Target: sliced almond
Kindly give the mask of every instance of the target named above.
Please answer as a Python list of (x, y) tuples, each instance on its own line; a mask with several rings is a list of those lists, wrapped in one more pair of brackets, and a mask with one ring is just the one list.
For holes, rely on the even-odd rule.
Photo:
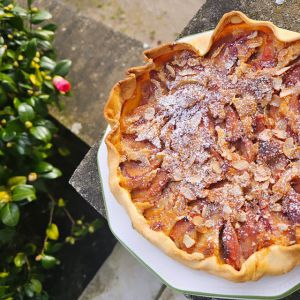
[(219, 55), (222, 50), (223, 49), (225, 44), (223, 43), (221, 46), (216, 49), (212, 55), (212, 58), (214, 58)]
[(195, 216), (194, 218), (193, 216), (192, 222), (194, 225), (199, 227), (203, 225), (204, 221), (202, 217), (200, 216)]
[(285, 67), (281, 69), (280, 69), (277, 71), (276, 71), (275, 75), (278, 75), (279, 76), (283, 74), (291, 68), (290, 66), (286, 67)]
[(269, 180), (271, 176), (271, 171), (268, 167), (261, 165), (259, 166), (258, 166), (254, 172), (254, 177), (255, 181), (259, 182), (263, 182)]
[(238, 222), (235, 224), (235, 228), (238, 229), (241, 227), (239, 223)]
[(149, 121), (153, 119), (155, 115), (155, 109), (152, 107), (148, 107), (145, 111), (144, 116), (145, 120), (148, 120)]
[(281, 101), (282, 101), (280, 97), (278, 95), (274, 94), (272, 97), (272, 99), (270, 103), (270, 105), (276, 107), (280, 107)]
[(295, 146), (293, 138), (289, 137), (291, 138), (287, 138), (283, 145), (283, 152), (287, 157), (291, 159), (295, 157), (294, 156), (296, 151), (296, 146)]
[(215, 160), (213, 162), (212, 160), (211, 166), (214, 172), (218, 174), (221, 174), (222, 172), (222, 170), (219, 162)]
[(245, 160), (240, 160), (232, 162), (232, 165), (235, 169), (240, 170), (244, 170), (248, 168), (249, 168), (249, 163)]
[(259, 133), (258, 138), (259, 140), (264, 141), (269, 141), (272, 137), (273, 135), (272, 130), (268, 129), (264, 129), (263, 131)]
[(231, 194), (235, 196), (239, 196), (243, 195), (243, 192), (240, 186), (236, 185), (234, 185), (230, 192), (231, 192)]
[(208, 221), (205, 221), (204, 225), (206, 226), (204, 227), (210, 228), (214, 226), (214, 221), (212, 220), (207, 220)]
[(209, 216), (210, 210), (209, 212), (209, 207), (206, 205), (204, 205), (202, 210), (202, 214), (201, 214), (203, 218), (205, 218)]
[(239, 213), (237, 218), (239, 222), (246, 222), (247, 220), (247, 214), (243, 211), (239, 212)]
[(282, 78), (280, 77), (274, 77), (273, 80), (273, 88), (278, 91), (281, 90), (282, 86)]
[(278, 203), (274, 203), (271, 208), (271, 210), (275, 212), (279, 212), (282, 211), (282, 206)]
[(232, 213), (232, 209), (230, 207), (230, 205), (229, 207), (226, 203), (223, 207), (223, 211), (222, 209), (223, 213), (224, 213), (228, 215)]
[(176, 76), (175, 70), (170, 64), (166, 64), (166, 68), (168, 71), (171, 77), (175, 78)]
[(261, 46), (263, 42), (263, 39), (260, 37), (256, 37), (258, 38), (255, 38), (248, 40), (246, 44), (247, 44), (247, 47), (251, 49), (252, 48), (256, 48)]
[(278, 123), (277, 121), (275, 125), (276, 129), (282, 130), (286, 131), (287, 127), (287, 121), (284, 119), (279, 120)]
[(258, 33), (257, 31), (253, 31), (250, 35), (247, 36), (247, 39), (252, 39), (257, 37)]
[(289, 227), (287, 224), (279, 223), (277, 226), (280, 231), (287, 231)]
[(191, 200), (195, 200), (196, 198), (195, 193), (190, 189), (186, 187), (181, 187), (180, 190), (180, 192), (186, 199)]
[(183, 238), (183, 242), (184, 244), (187, 248), (191, 248), (196, 243), (194, 239), (192, 238), (187, 234), (185, 234)]
[(277, 129), (273, 129), (272, 132), (278, 139), (285, 139), (287, 138), (287, 134), (286, 131)]

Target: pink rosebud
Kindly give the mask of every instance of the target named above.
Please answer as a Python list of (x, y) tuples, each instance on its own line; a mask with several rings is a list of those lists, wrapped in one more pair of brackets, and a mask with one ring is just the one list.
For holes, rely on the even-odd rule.
[(66, 93), (70, 91), (71, 87), (71, 85), (67, 80), (60, 76), (55, 76), (53, 79), (53, 84), (58, 91), (62, 93)]

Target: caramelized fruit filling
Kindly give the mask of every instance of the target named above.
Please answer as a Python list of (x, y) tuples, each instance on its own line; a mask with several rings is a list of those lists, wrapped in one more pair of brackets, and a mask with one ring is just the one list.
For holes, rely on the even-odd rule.
[(300, 243), (299, 229), (300, 223), (300, 68), (300, 42), (287, 44), (279, 41), (270, 32), (259, 28), (252, 32), (245, 26), (230, 33), (226, 33), (203, 58), (192, 51), (177, 51), (171, 56), (163, 56), (155, 60), (155, 68), (137, 79), (136, 94), (124, 104), (121, 120), (121, 139), (118, 150), (121, 154), (120, 172), (122, 176), (121, 185), (130, 191), (132, 200), (154, 230), (163, 232), (173, 240), (177, 247), (189, 253), (199, 252), (208, 257), (214, 255), (222, 262), (231, 265), (239, 271), (243, 262), (256, 251), (274, 244), (286, 246)]

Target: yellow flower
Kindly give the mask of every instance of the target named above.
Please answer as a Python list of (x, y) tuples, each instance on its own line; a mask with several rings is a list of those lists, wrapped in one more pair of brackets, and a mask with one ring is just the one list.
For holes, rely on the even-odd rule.
[(19, 56), (18, 54), (18, 60), (21, 61), (24, 59), (24, 56), (20, 54)]
[(35, 57), (33, 60), (34, 62), (39, 63), (40, 61), (39, 57)]
[(10, 201), (11, 199), (11, 198), (10, 194), (6, 191), (0, 191), (0, 203), (6, 203)]
[(46, 75), (45, 78), (45, 80), (51, 81), (52, 79), (52, 77), (48, 75)]

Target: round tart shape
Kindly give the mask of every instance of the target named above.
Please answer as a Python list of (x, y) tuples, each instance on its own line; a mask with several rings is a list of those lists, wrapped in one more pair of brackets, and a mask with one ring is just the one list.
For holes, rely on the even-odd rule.
[(106, 139), (110, 177), (110, 187), (115, 197), (126, 209), (136, 230), (171, 257), (192, 268), (204, 270), (233, 281), (245, 281), (256, 280), (266, 274), (275, 275), (286, 273), (300, 263), (300, 49), (300, 34), (279, 28), (269, 22), (251, 20), (241, 12), (234, 11), (224, 15), (213, 32), (182, 43), (167, 44), (145, 52), (147, 65), (130, 69), (127, 78), (114, 85), (105, 107), (104, 114), (112, 129)]

